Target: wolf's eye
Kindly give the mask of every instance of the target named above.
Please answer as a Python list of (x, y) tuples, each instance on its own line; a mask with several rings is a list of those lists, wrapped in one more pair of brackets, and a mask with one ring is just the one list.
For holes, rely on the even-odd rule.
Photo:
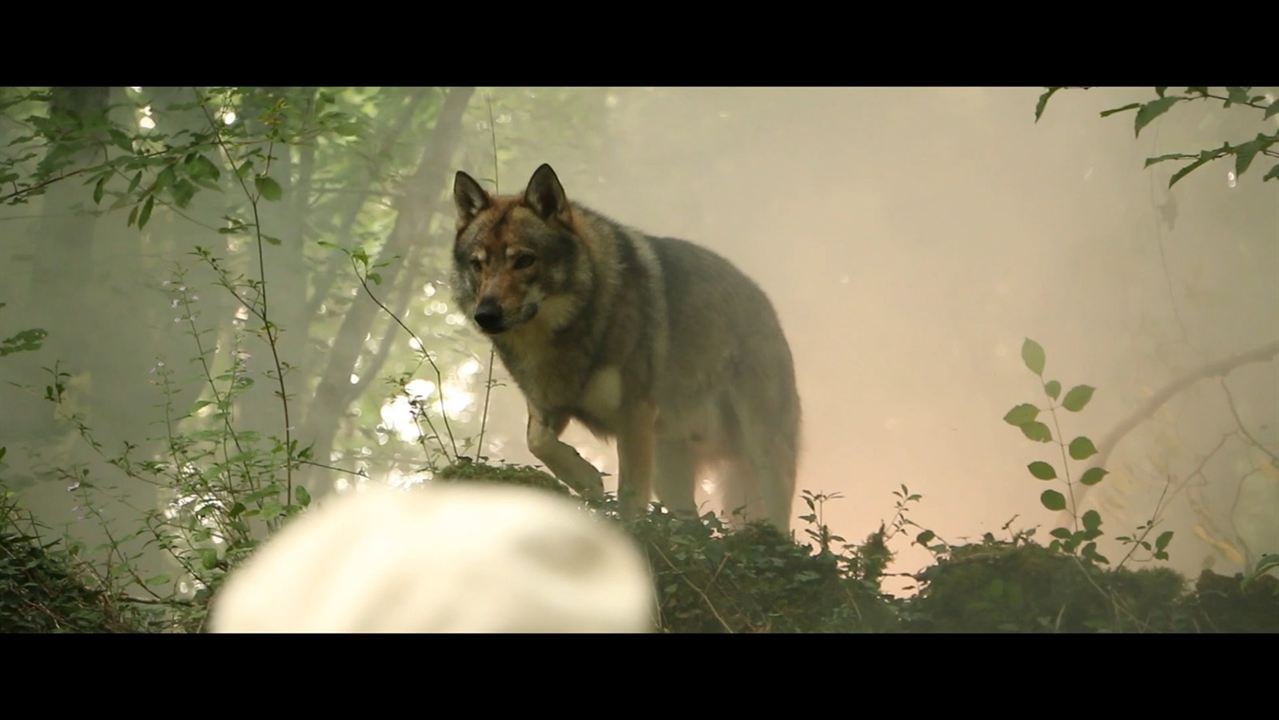
[(530, 267), (535, 261), (535, 255), (525, 253), (517, 256), (514, 261), (513, 266), (516, 269), (524, 269)]
[(481, 272), (482, 268), (482, 262), (477, 258), (471, 258), (470, 265), (472, 270), (477, 273)]

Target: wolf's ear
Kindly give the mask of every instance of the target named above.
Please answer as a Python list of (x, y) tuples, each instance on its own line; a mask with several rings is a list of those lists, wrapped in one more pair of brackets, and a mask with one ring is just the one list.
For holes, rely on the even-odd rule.
[(545, 220), (556, 216), (567, 222), (570, 217), (569, 204), (563, 188), (554, 171), (549, 164), (542, 164), (533, 174), (525, 191), (524, 204)]
[(455, 176), (454, 197), (458, 212), (459, 225), (467, 223), (491, 204), (491, 199), (487, 192), (471, 177), (464, 172), (458, 171)]

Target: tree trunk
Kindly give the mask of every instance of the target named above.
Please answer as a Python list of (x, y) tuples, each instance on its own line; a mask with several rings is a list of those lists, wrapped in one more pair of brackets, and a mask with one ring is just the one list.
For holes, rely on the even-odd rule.
[[(426, 236), (432, 214), (438, 210), (439, 200), (451, 181), (450, 165), (459, 141), (463, 114), (475, 88), (454, 88), (449, 91), (424, 150), (416, 172), (406, 183), (397, 203), (397, 219), (377, 261), (406, 257), (410, 248)], [(343, 320), (300, 435), (302, 447), (314, 443), (314, 460), (328, 464), (335, 433), (349, 405), (355, 398), (350, 378), (367, 336), (380, 310), (364, 297), (350, 307)], [(390, 294), (401, 279), (402, 260), (397, 260), (380, 269), (382, 290)], [(329, 477), (327, 472), (308, 473), (307, 486), (320, 490), (319, 479)]]

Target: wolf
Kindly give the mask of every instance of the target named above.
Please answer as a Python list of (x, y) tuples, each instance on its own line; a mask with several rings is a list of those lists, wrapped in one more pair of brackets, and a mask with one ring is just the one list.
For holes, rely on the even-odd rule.
[(654, 495), (672, 512), (695, 513), (696, 477), (713, 471), (725, 487), (724, 508), (748, 521), (765, 520), (785, 532), (789, 527), (797, 471), (801, 412), (792, 354), (773, 305), (761, 288), (722, 256), (682, 239), (649, 236), (570, 200), (551, 165), (543, 164), (533, 173), (522, 195), (492, 196), (464, 171), (456, 172), (454, 190), (457, 217), (452, 284), (457, 305), (489, 339), (528, 403), (527, 448), (560, 480), (587, 497), (603, 495), (601, 473), (559, 437), (570, 420), (577, 420), (601, 439), (616, 439), (619, 463), (618, 497), (622, 512), (630, 517), (647, 508)]

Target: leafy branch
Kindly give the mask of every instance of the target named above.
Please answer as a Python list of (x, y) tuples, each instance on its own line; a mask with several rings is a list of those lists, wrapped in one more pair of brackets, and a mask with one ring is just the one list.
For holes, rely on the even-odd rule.
[[(1182, 94), (1169, 94), (1166, 87), (1155, 87), (1156, 98), (1145, 102), (1136, 102), (1102, 111), (1099, 116), (1104, 117), (1135, 111), (1134, 132), (1137, 137), (1144, 128), (1179, 104), (1198, 101), (1219, 100), (1225, 109), (1237, 105), (1263, 111), (1262, 120), (1268, 120), (1279, 113), (1279, 100), (1269, 96), (1252, 94), (1252, 87), (1226, 87), (1226, 94), (1214, 93), (1207, 87), (1187, 87)], [(1192, 172), (1212, 161), (1227, 157), (1235, 158), (1235, 177), (1241, 177), (1251, 167), (1258, 154), (1279, 159), (1279, 150), (1274, 147), (1279, 141), (1279, 130), (1271, 133), (1260, 132), (1251, 140), (1235, 143), (1225, 142), (1221, 147), (1202, 150), (1196, 153), (1172, 153), (1145, 159), (1145, 167), (1168, 161), (1190, 160), (1170, 177), (1169, 188)], [(1035, 114), (1036, 123), (1040, 119), (1050, 98), (1064, 87), (1049, 87), (1038, 99)], [(1263, 182), (1279, 178), (1279, 163), (1275, 163), (1263, 176)]]

